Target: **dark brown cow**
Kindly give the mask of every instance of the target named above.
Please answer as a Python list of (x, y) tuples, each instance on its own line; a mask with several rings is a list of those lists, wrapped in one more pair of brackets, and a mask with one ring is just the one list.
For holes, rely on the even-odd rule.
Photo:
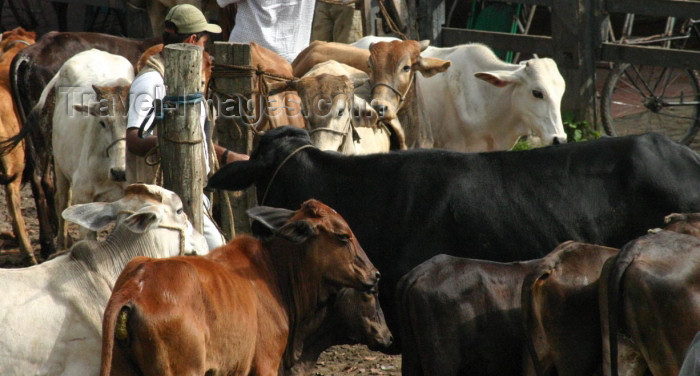
[[(527, 275), (522, 287), (522, 308), (527, 347), (531, 357), (535, 356), (536, 362), (525, 361), (523, 375), (539, 375), (552, 374), (554, 366), (559, 376), (575, 375), (588, 376), (601, 372), (601, 334), (598, 305), (598, 281), (603, 264), (618, 253), (618, 249), (584, 243), (569, 241), (562, 244), (536, 264), (533, 272)], [(538, 370), (533, 370), (531, 366), (534, 362)]]
[[(694, 236), (663, 230), (655, 230), (649, 234), (627, 243), (616, 257), (607, 261), (601, 274), (600, 295), (600, 312), (603, 340), (603, 375), (644, 375), (647, 371), (656, 376), (677, 375), (681, 367), (686, 351), (700, 328), (700, 268), (697, 263), (700, 258), (700, 239)], [(677, 223), (678, 216), (666, 217), (674, 229), (681, 226), (683, 232), (695, 232), (698, 223), (696, 215), (690, 215), (691, 221), (685, 224)]]
[(366, 290), (376, 285), (380, 275), (368, 259), (345, 221), (335, 211), (315, 200), (309, 200), (297, 211), (260, 207), (249, 210), (257, 235), (268, 233), (265, 241), (243, 235), (203, 257), (178, 257), (167, 260), (136, 258), (129, 263), (118, 279), (105, 312), (103, 327), (103, 351), (101, 375), (120, 374), (162, 375), (185, 374), (236, 374), (277, 375), (286, 347), (295, 345), (299, 339), (298, 333), (311, 329), (319, 324), (309, 320), (328, 303), (329, 297), (341, 287), (350, 287)]
[[(386, 325), (383, 313), (380, 306), (376, 291), (365, 292), (349, 288), (344, 288), (337, 294), (332, 305), (323, 310), (324, 322), (312, 333), (308, 333), (302, 344), (301, 348), (296, 349), (288, 347), (285, 352), (285, 362), (280, 369), (280, 376), (302, 376), (311, 374), (321, 353), (328, 348), (336, 345), (360, 343), (367, 345), (371, 350), (381, 350), (391, 345), (393, 340), (391, 333)], [(288, 359), (293, 359), (293, 364), (286, 364)]]
[[(77, 53), (93, 48), (124, 56), (134, 64), (147, 48), (160, 42), (160, 38), (141, 40), (128, 39), (105, 34), (85, 32), (49, 32), (43, 36), (33, 45), (21, 51), (12, 62), (10, 72), (10, 81), (13, 96), (23, 127), (18, 135), (0, 143), (0, 154), (5, 154), (25, 139), (27, 152), (27, 172), (31, 177), (32, 190), (36, 203), (40, 226), (41, 255), (45, 258), (55, 251), (53, 239), (56, 234), (57, 220), (53, 208), (54, 186), (51, 155), (51, 136), (50, 121), (48, 127), (32, 126), (28, 124), (38, 123), (42, 113), (30, 114), (39, 99), (44, 88), (57, 72), (64, 62)], [(54, 112), (47, 109), (43, 115)], [(27, 121), (31, 115), (34, 121)]]
[[(12, 228), (20, 249), (24, 254), (29, 264), (37, 264), (26, 228), (24, 219), (21, 212), (21, 196), (20, 192), (25, 163), (25, 145), (20, 145), (6, 155), (0, 155), (0, 185), (4, 185), (9, 212), (12, 219)], [(12, 59), (21, 51), (34, 43), (36, 36), (35, 32), (28, 32), (21, 28), (17, 28), (3, 33), (0, 43), (0, 48), (2, 52), (0, 56), (0, 140), (18, 133), (20, 129), (20, 123), (12, 97), (9, 81), (9, 70)]]
[(507, 263), (500, 263), (442, 255), (438, 255), (419, 265), (402, 277), (397, 286), (396, 294), (399, 313), (402, 354), (402, 374), (427, 376), (448, 375), (491, 375), (495, 376), (520, 375), (523, 346), (521, 335), (521, 286), (526, 275), (534, 270), (535, 261)]

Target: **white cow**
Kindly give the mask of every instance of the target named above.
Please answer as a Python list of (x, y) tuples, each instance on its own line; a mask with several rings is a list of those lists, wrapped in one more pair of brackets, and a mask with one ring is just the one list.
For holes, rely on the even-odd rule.
[[(391, 144), (389, 131), (384, 125), (379, 123), (377, 112), (368, 104), (371, 98), (368, 74), (364, 72), (334, 60), (330, 60), (316, 65), (303, 76), (295, 85), (305, 106), (309, 132), (313, 144), (322, 150), (339, 151), (345, 155), (389, 152)], [(318, 104), (312, 100), (322, 98), (334, 99), (329, 110), (318, 110)], [(400, 128), (396, 131), (403, 133)], [(346, 110), (350, 106), (350, 111)]]
[[(420, 56), (433, 57), (451, 61), (453, 66), (442, 74), (428, 78), (416, 76), (422, 90), (421, 104), (430, 120), (434, 141), (434, 147), (466, 152), (476, 152), (511, 149), (521, 135), (536, 135), (543, 144), (566, 143), (566, 136), (561, 118), (560, 105), (565, 89), (565, 82), (553, 60), (548, 58), (534, 58), (518, 64), (510, 64), (502, 61), (485, 45), (473, 43), (446, 48), (428, 47)], [(366, 37), (352, 44), (361, 47), (367, 47), (373, 42), (396, 40), (388, 37)]]
[(75, 204), (99, 201), (113, 201), (121, 197), (126, 186), (125, 157), (126, 116), (129, 87), (134, 77), (133, 66), (126, 58), (95, 49), (78, 53), (66, 61), (44, 91), (40, 102), (52, 93), (55, 97), (55, 105), (52, 118), (52, 144), (56, 177), (56, 209), (59, 216), (59, 246), (65, 246), (65, 224), (59, 214), (71, 203)]
[(203, 236), (194, 230), (183, 210), (182, 200), (174, 193), (154, 185), (135, 184), (127, 187), (123, 199), (109, 203), (92, 203), (73, 206), (63, 211), (63, 217), (95, 231), (116, 219), (116, 227), (103, 242), (84, 240), (75, 244), (69, 252), (36, 266), (22, 269), (0, 269), (0, 282), (5, 289), (0, 305), (0, 375), (53, 375), (76, 376), (97, 375), (100, 371), (102, 315), (117, 278), (128, 261), (137, 256), (163, 258), (177, 255), (183, 252), (205, 254), (209, 249)]

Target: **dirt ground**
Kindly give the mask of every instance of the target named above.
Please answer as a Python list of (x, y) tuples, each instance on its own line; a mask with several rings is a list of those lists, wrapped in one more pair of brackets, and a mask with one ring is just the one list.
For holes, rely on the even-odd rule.
[[(332, 347), (324, 352), (319, 359), (313, 376), (354, 375), (400, 375), (400, 355), (391, 356), (378, 352), (371, 351), (364, 346), (359, 345), (349, 346), (345, 345)], [(0, 268), (7, 268), (23, 267), (19, 253), (18, 246), (14, 239), (4, 189), (0, 189)], [(39, 245), (38, 240), (39, 230), (35, 207), (29, 183), (22, 188), (22, 210), (27, 225), (31, 243), (35, 246), (35, 256), (39, 258)]]

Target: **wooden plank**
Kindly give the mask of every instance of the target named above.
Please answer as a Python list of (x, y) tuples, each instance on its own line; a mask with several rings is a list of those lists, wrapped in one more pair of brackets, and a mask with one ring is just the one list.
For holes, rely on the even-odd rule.
[(374, 35), (374, 32), (372, 28), (371, 15), (371, 0), (361, 0), (356, 4), (361, 13), (362, 24), (363, 28), (363, 36)]
[(700, 51), (680, 50), (646, 46), (641, 46), (623, 45), (611, 43), (603, 43), (600, 51), (599, 60), (606, 61), (648, 65), (665, 66), (690, 69), (700, 69)]
[(498, 32), (494, 32), (464, 29), (443, 27), (442, 30), (442, 46), (448, 47), (466, 43), (476, 42), (485, 44), (493, 49), (500, 50), (510, 50), (528, 53), (535, 53), (550, 57), (553, 53), (552, 44), (552, 38), (547, 36), (525, 35), (521, 35)]
[[(177, 104), (177, 109), (164, 111), (164, 122), (158, 122), (157, 130), (163, 177), (163, 186), (179, 195), (183, 202), (184, 209), (193, 225), (201, 234), (203, 226), (202, 207), (202, 195), (206, 175), (204, 153), (204, 138), (200, 121), (201, 102), (194, 104)], [(202, 61), (203, 51), (201, 47), (189, 44), (170, 44), (164, 48), (166, 96), (182, 97), (203, 91), (202, 78)]]
[(606, 7), (609, 13), (634, 13), (639, 15), (654, 16), (662, 16), (660, 17), (672, 16), (680, 18), (689, 18), (700, 19), (700, 2), (696, 1), (674, 0), (607, 0)]
[[(229, 192), (228, 197), (233, 213), (233, 218), (221, 215), (220, 224), (224, 233), (229, 240), (237, 233), (250, 233), (250, 225), (248, 217), (245, 211), (256, 204), (255, 188), (250, 188), (243, 191)], [(253, 137), (249, 127), (239, 127), (231, 116), (233, 113), (221, 113), (216, 122), (215, 132), (218, 144), (238, 153), (251, 154)], [(231, 65), (252, 66), (252, 59), (250, 45), (246, 44), (223, 42), (214, 42), (216, 64)], [(234, 77), (227, 77), (215, 78), (215, 85), (219, 92), (230, 94), (249, 94), (255, 89), (255, 76), (252, 71), (248, 74), (241, 74)], [(224, 106), (218, 106), (223, 109), (234, 107), (232, 103)], [(228, 211), (228, 207), (220, 209), (222, 214)], [(221, 200), (220, 205), (227, 205), (226, 200)], [(241, 114), (236, 107), (235, 114)], [(221, 97), (222, 101), (229, 99)]]
[(434, 45), (441, 42), (442, 38), (441, 36), (442, 26), (445, 22), (446, 17), (445, 4), (445, 0), (417, 0), (418, 15), (419, 13), (418, 21), (419, 35), (420, 39), (429, 39), (432, 45)]

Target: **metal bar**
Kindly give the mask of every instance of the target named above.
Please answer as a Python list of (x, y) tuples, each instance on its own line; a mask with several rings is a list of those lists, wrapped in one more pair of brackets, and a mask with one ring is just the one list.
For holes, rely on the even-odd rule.
[(664, 66), (689, 69), (696, 69), (700, 70), (700, 51), (668, 49), (658, 47), (623, 45), (612, 43), (603, 43), (600, 52), (599, 60), (615, 62), (623, 62), (627, 63), (645, 65)]
[(547, 56), (552, 56), (552, 38), (546, 36), (524, 35), (463, 29), (443, 27), (442, 32), (442, 45), (446, 47), (462, 44), (469, 42), (476, 42), (488, 45), (490, 48), (498, 50), (510, 50), (529, 53), (535, 53)]

